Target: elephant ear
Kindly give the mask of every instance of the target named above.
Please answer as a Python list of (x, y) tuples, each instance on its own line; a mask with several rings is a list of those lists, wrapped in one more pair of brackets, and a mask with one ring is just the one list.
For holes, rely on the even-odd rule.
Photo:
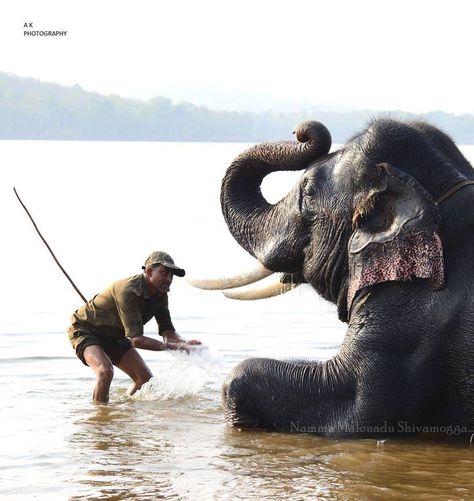
[(444, 267), (442, 243), (438, 230), (440, 218), (437, 206), (431, 197), (413, 177), (387, 164), (378, 164), (364, 182), (364, 193), (357, 197), (353, 220), (354, 231), (349, 242), (349, 278), (347, 304), (349, 312), (356, 292), (365, 287), (388, 281), (410, 281), (414, 278), (426, 278), (435, 290), (444, 287)]

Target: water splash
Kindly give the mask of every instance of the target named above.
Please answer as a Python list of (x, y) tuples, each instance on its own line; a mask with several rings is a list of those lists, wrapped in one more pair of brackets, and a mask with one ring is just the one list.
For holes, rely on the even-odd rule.
[(196, 396), (211, 376), (221, 370), (223, 363), (223, 359), (221, 355), (212, 352), (206, 348), (201, 348), (197, 349), (193, 349), (190, 354), (172, 351), (168, 352), (172, 358), (170, 365), (165, 368), (143, 385), (141, 389), (134, 394), (132, 398), (138, 400), (144, 401), (157, 400), (174, 400)]
[(188, 354), (178, 351), (169, 351), (168, 353), (176, 360), (186, 361), (190, 364), (201, 368), (211, 373), (216, 373), (224, 367), (224, 359), (221, 354), (204, 346), (190, 346), (190, 353)]

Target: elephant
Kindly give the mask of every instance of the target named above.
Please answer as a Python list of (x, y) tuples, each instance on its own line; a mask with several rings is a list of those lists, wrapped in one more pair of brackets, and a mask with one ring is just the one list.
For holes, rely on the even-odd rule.
[[(246, 359), (234, 368), (223, 385), (222, 394), (225, 417), (234, 427), (272, 430), (312, 432), (325, 436), (365, 436), (455, 430), (459, 433), (474, 433), (474, 234), (474, 169), (447, 134), (427, 122), (386, 117), (373, 119), (339, 149), (331, 151), (331, 132), (320, 122), (308, 121), (295, 127), (296, 141), (280, 141), (255, 145), (235, 158), (222, 180), (221, 203), (224, 218), (234, 239), (260, 263), (260, 271), (242, 279), (195, 284), (205, 288), (235, 287), (273, 273), (281, 273), (281, 282), (295, 286), (304, 282), (337, 307), (338, 318), (347, 324), (347, 330), (337, 355), (326, 361), (289, 361), (260, 358)], [(276, 171), (303, 171), (299, 181), (285, 197), (272, 205), (263, 197), (260, 186), (265, 176)]]

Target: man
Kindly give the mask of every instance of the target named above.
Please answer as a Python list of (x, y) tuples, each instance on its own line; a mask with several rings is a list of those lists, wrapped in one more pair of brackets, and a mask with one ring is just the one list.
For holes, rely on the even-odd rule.
[[(170, 318), (167, 295), (174, 275), (181, 277), (185, 276), (185, 270), (175, 265), (170, 255), (161, 251), (151, 253), (143, 267), (143, 273), (116, 282), (75, 311), (72, 317), (72, 323), (68, 330), (69, 339), (79, 359), (94, 371), (96, 380), (93, 396), (94, 401), (107, 403), (109, 399), (109, 390), (113, 375), (113, 364), (119, 368), (132, 378), (133, 383), (127, 393), (131, 395), (153, 376), (151, 372), (138, 352), (136, 348), (156, 351), (171, 350), (189, 351), (191, 345), (201, 345), (200, 341), (194, 340), (187, 342), (177, 334)], [(165, 342), (143, 335), (143, 327), (153, 316), (157, 320), (160, 334)]]

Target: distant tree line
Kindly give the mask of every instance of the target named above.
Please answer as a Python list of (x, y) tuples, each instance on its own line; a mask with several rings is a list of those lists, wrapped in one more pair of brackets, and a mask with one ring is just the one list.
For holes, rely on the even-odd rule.
[(288, 138), (294, 126), (304, 120), (315, 119), (324, 123), (330, 130), (335, 143), (344, 142), (360, 129), (372, 118), (380, 115), (401, 118), (422, 118), (440, 127), (461, 144), (474, 144), (474, 114), (454, 115), (439, 111), (418, 115), (412, 115), (401, 111), (381, 112), (366, 110), (336, 112), (314, 108), (303, 109), (296, 113), (270, 111), (256, 112), (219, 111), (185, 102), (174, 104), (169, 98), (157, 97), (144, 101), (123, 98), (115, 95), (106, 96), (85, 91), (78, 85), (68, 87), (27, 78), (23, 78), (0, 72), (0, 139), (116, 140), (165, 141), (256, 142)]

